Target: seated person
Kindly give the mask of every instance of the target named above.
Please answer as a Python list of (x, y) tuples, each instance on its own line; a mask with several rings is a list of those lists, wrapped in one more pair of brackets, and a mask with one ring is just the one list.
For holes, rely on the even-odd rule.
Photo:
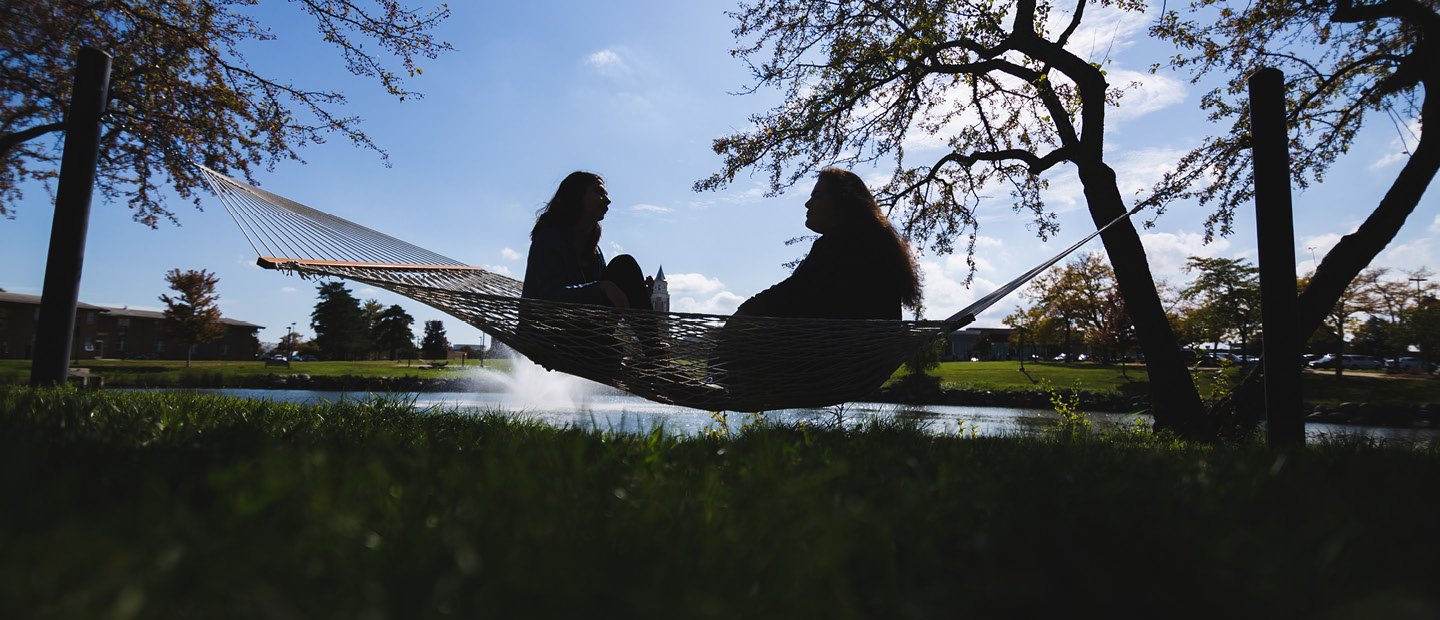
[[(867, 355), (865, 350), (850, 350), (843, 338), (826, 338), (822, 331), (808, 334), (755, 321), (749, 317), (794, 317), (840, 319), (902, 319), (902, 307), (917, 308), (921, 298), (918, 268), (906, 240), (895, 231), (862, 180), (852, 172), (833, 168), (822, 170), (806, 205), (806, 227), (821, 235), (790, 277), (744, 301), (723, 329), (710, 362), (712, 378), (732, 389), (742, 387), (747, 391), (765, 391), (770, 381), (789, 389), (814, 385), (817, 391), (837, 379), (823, 360)], [(875, 386), (849, 386), (860, 393)], [(877, 342), (886, 338), (876, 333)], [(870, 372), (867, 376), (889, 375)]]
[[(552, 198), (541, 211), (533, 228), (521, 297), (601, 306), (651, 310), (650, 286), (636, 260), (628, 255), (617, 256), (607, 264), (598, 244), (601, 233), (600, 222), (606, 214), (610, 200), (603, 179), (594, 173), (579, 171), (570, 174), (563, 180)], [(620, 352), (612, 332), (594, 316), (567, 314), (562, 321), (562, 310), (521, 306), (519, 333), (547, 332), (536, 340), (542, 346), (562, 349), (579, 364), (593, 366), (597, 358), (602, 364), (619, 362)], [(562, 363), (556, 369), (569, 370)]]
[(807, 203), (806, 227), (821, 235), (813, 244), (809, 253), (790, 277), (750, 298), (737, 309), (735, 315), (788, 317), (875, 319), (900, 320), (902, 307), (917, 308), (921, 297), (918, 269), (907, 242), (892, 227), (863, 181), (854, 173), (836, 168), (822, 170)]
[(593, 172), (573, 172), (562, 181), (554, 196), (541, 211), (533, 228), (521, 297), (625, 308), (651, 309), (649, 287), (637, 262), (629, 255), (618, 256), (607, 264), (598, 244), (601, 233), (600, 222), (606, 214), (610, 200), (603, 180)]

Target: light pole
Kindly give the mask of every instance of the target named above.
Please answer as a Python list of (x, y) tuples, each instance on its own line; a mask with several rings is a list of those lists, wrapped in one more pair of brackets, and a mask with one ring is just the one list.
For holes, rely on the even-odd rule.
[(1315, 256), (1315, 252), (1316, 246), (1309, 246), (1308, 248), (1312, 256), (1312, 271), (1319, 267)]
[(1024, 342), (1025, 329), (1023, 323), (1018, 327), (1019, 331), (1019, 352), (1020, 360), (1019, 369), (1022, 373), (1025, 372), (1024, 363), (1025, 359)]
[(287, 328), (287, 335), (285, 341), (285, 353), (287, 360), (293, 355), (294, 343), (293, 334), (296, 323), (291, 321)]
[(1409, 281), (1415, 282), (1417, 294), (1417, 303), (1422, 293), (1421, 283), (1428, 280), (1428, 278), (1420, 277), (1409, 277)]

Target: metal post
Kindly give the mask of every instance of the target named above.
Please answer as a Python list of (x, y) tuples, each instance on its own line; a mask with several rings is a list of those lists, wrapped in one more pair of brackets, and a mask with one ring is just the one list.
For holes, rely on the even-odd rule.
[(1263, 355), (1268, 446), (1272, 448), (1298, 446), (1304, 444), (1304, 425), (1301, 416), (1301, 402), (1298, 334), (1293, 321), (1296, 303), (1296, 271), (1283, 72), (1273, 68), (1264, 68), (1255, 73), (1248, 79), (1257, 221), (1257, 242), (1264, 337)]
[(71, 102), (65, 120), (65, 139), (47, 262), (31, 372), (31, 385), (61, 385), (66, 381), (72, 346), (91, 200), (96, 172), (102, 118), (108, 98), (111, 57), (98, 49), (85, 47), (79, 51)]

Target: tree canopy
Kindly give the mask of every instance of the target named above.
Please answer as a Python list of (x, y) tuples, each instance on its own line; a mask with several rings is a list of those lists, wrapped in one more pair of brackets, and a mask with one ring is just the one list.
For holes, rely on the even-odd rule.
[(186, 367), (190, 366), (194, 345), (216, 341), (223, 335), (223, 326), (220, 322), (221, 314), (218, 307), (217, 276), (205, 270), (188, 270), (183, 272), (176, 268), (167, 273), (165, 279), (171, 289), (179, 294), (175, 298), (163, 293), (159, 298), (165, 305), (164, 315), (166, 331), (186, 344)]
[(415, 348), (412, 327), (415, 319), (397, 304), (382, 310), (371, 326), (371, 335), (376, 351), (392, 360), (412, 355)]
[(421, 345), (421, 355), (425, 358), (435, 360), (443, 360), (447, 358), (450, 346), (442, 320), (426, 320), (424, 327), (424, 334)]
[[(160, 190), (167, 186), (198, 205), (197, 188), (203, 185), (193, 162), (251, 180), (252, 166), (299, 158), (296, 148), (339, 134), (359, 146), (385, 154), (363, 131), (360, 118), (342, 113), (346, 95), (334, 90), (318, 90), (255, 70), (244, 54), (253, 43), (273, 40), (276, 36), (253, 16), (255, 2), (228, 0), (191, 0), (176, 2), (140, 2), (132, 0), (10, 0), (0, 10), (6, 28), (0, 30), (0, 216), (13, 217), (27, 181), (48, 182), (58, 175), (59, 143), (79, 46), (93, 46), (113, 55), (109, 109), (101, 139), (96, 189), (109, 199), (126, 198), (133, 219), (154, 228), (161, 219), (176, 221)], [(402, 99), (420, 96), (406, 82), (424, 70), (417, 62), (451, 49), (450, 44), (434, 39), (432, 32), (450, 13), (445, 5), (427, 9), (410, 8), (401, 0), (290, 0), (295, 11), (313, 19), (318, 35), (335, 47), (350, 73), (374, 79), (389, 93)]]
[(315, 333), (314, 341), (323, 354), (330, 359), (341, 360), (355, 359), (369, 350), (369, 330), (359, 301), (342, 282), (327, 282), (319, 285), (318, 290), (319, 299), (311, 315), (311, 326)]

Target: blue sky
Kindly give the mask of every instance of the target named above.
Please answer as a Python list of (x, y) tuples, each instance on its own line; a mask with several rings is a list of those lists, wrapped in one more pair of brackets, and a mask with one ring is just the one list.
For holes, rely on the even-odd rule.
[[(788, 275), (782, 265), (805, 250), (783, 242), (804, 233), (805, 184), (774, 198), (763, 197), (762, 177), (742, 177), (727, 191), (696, 194), (690, 185), (719, 167), (710, 140), (748, 125), (747, 117), (779, 102), (776, 92), (733, 95), (751, 83), (744, 65), (730, 56), (733, 1), (591, 3), (556, 0), (521, 3), (452, 3), (453, 16), (438, 33), (457, 50), (423, 65), (424, 73), (410, 83), (426, 97), (400, 103), (367, 80), (351, 77), (289, 4), (269, 3), (265, 9), (278, 40), (253, 46), (252, 65), (310, 87), (342, 89), (351, 100), (344, 112), (364, 116), (370, 137), (389, 152), (392, 166), (338, 138), (299, 151), (307, 163), (289, 162), (256, 175), (266, 189), (455, 258), (521, 278), (532, 219), (561, 178), (576, 168), (603, 174), (613, 200), (601, 245), (608, 255), (632, 253), (650, 273), (663, 264), (676, 311), (728, 313), (745, 298)], [(216, 271), (224, 315), (266, 326), (260, 339), (275, 342), (292, 322), (306, 335), (317, 284), (255, 267), (253, 253), (217, 200), (207, 199), (202, 213), (176, 200), (181, 225), (151, 230), (131, 222), (123, 203), (95, 202), (92, 211), (81, 300), (106, 305), (158, 308), (169, 268)], [(1142, 82), (1110, 115), (1108, 154), (1126, 192), (1148, 186), (1178, 155), (1214, 130), (1197, 110), (1202, 88), (1175, 74), (1148, 75), (1145, 68), (1168, 51), (1143, 38), (1147, 16), (1095, 10), (1072, 48), (1099, 57), (1109, 51), (1111, 83)], [(999, 190), (982, 209), (975, 282), (966, 289), (964, 256), (923, 255), (927, 316), (944, 317), (1091, 230), (1073, 167), (1052, 170), (1047, 198), (1060, 215), (1061, 235), (1047, 244), (1038, 241)], [(1377, 115), (1350, 154), (1331, 171), (1325, 184), (1295, 195), (1297, 259), (1302, 274), (1339, 239), (1367, 215), (1398, 169), (1404, 133)], [(1253, 209), (1240, 212), (1233, 237), (1201, 244), (1203, 211), (1179, 203), (1143, 234), (1156, 276), (1181, 283), (1187, 255), (1254, 258)], [(14, 220), (0, 222), (0, 289), (40, 295), (53, 203), (42, 187), (29, 190)], [(1437, 198), (1433, 189), (1377, 264), (1397, 268), (1436, 267)], [(427, 306), (378, 290), (352, 284), (357, 296), (402, 305), (420, 320), (443, 319), (453, 342), (479, 342), (479, 332)], [(1022, 300), (1016, 295), (980, 317), (979, 325), (995, 325)], [(936, 140), (917, 135), (908, 145), (911, 156), (938, 155)]]

